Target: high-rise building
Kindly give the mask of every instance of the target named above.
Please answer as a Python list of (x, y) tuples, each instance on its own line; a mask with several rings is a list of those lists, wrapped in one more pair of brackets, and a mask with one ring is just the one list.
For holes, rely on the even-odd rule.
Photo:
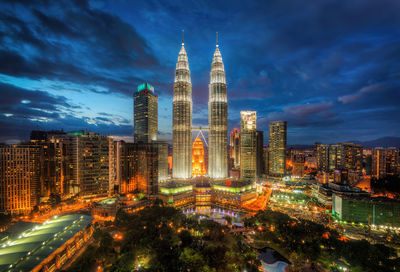
[(143, 83), (138, 86), (137, 90), (134, 94), (134, 138), (135, 142), (144, 142), (146, 143), (157, 140), (158, 130), (158, 97), (154, 91), (154, 87), (147, 83)]
[(263, 147), (264, 161), (264, 174), (267, 175), (269, 174), (269, 147), (265, 146)]
[(257, 178), (261, 178), (264, 173), (264, 165), (265, 167), (264, 158), (264, 152), (263, 148), (264, 144), (263, 139), (264, 136), (263, 131), (256, 131), (256, 174)]
[(344, 150), (343, 146), (339, 144), (334, 144), (336, 145), (330, 145), (329, 148), (328, 152), (329, 160), (329, 164), (328, 169), (331, 170), (338, 169), (342, 169), (344, 166)]
[(39, 204), (40, 192), (40, 168), (41, 146), (27, 145), (4, 145), (0, 147), (0, 213), (23, 214), (31, 212), (36, 205)]
[(194, 140), (192, 150), (192, 176), (204, 176), (206, 172), (204, 154), (204, 146), (202, 140), (198, 137)]
[(157, 144), (153, 143), (126, 143), (123, 141), (119, 141), (115, 143), (116, 156), (117, 158), (116, 169), (116, 178), (119, 185), (119, 192), (122, 194), (127, 194), (140, 192), (149, 197), (154, 197), (158, 191), (158, 161), (159, 163), (158, 155), (159, 153)]
[(191, 178), (192, 168), (192, 87), (189, 66), (188, 58), (184, 47), (184, 43), (182, 41), (182, 47), (179, 53), (178, 60), (176, 66), (174, 85), (173, 106), (173, 177), (177, 179), (186, 179)]
[(168, 179), (168, 142), (166, 141), (156, 141), (153, 143), (157, 145), (158, 155), (158, 181), (164, 181)]
[(388, 149), (380, 148), (374, 148), (372, 156), (372, 176), (378, 179), (388, 175), (396, 175), (400, 174), (398, 171), (399, 163), (399, 149), (395, 148), (386, 148)]
[(80, 131), (76, 132), (71, 132), (64, 135), (52, 135), (50, 139), (53, 141), (58, 140), (62, 141), (68, 148), (67, 153), (69, 154), (68, 169), (69, 174), (66, 178), (64, 187), (65, 189), (64, 196), (67, 197), (78, 195), (82, 197), (101, 196), (107, 195), (109, 191), (109, 181), (110, 177), (109, 166), (109, 136), (102, 136), (92, 132)]
[(314, 146), (314, 151), (317, 163), (317, 170), (324, 171), (328, 171), (329, 167), (329, 145), (325, 145), (320, 143), (316, 143)]
[(240, 169), (240, 175), (242, 180), (249, 181), (254, 181), (256, 178), (256, 172), (257, 168), (256, 161), (257, 152), (256, 125), (256, 111), (241, 111), (241, 126), (240, 149), (240, 156), (241, 160)]
[(208, 111), (209, 117), (209, 133), (208, 137), (209, 141), (208, 158), (208, 172), (210, 177), (216, 179), (226, 178), (228, 173), (227, 164), (227, 149), (228, 145), (227, 138), (227, 116), (228, 112), (227, 105), (227, 88), (224, 67), (221, 54), (217, 43), (215, 52), (213, 58), (210, 75), (209, 94)]
[(360, 145), (355, 144), (351, 143), (341, 143), (338, 145), (341, 145), (343, 149), (343, 168), (347, 170), (351, 171), (359, 175), (362, 175), (362, 171), (363, 167), (362, 163), (363, 157), (363, 153), (362, 146)]
[(287, 132), (287, 125), (286, 121), (274, 121), (269, 123), (269, 175), (281, 176), (286, 173), (286, 154)]
[(135, 176), (137, 184), (137, 191), (149, 197), (155, 197), (158, 193), (158, 160), (158, 145), (151, 143), (136, 143), (132, 145), (132, 151), (134, 160)]
[(235, 168), (239, 168), (240, 166), (240, 134), (239, 129), (235, 128), (236, 129), (233, 129), (230, 135), (230, 147), (229, 145), (230, 151), (230, 157), (234, 160), (233, 164)]

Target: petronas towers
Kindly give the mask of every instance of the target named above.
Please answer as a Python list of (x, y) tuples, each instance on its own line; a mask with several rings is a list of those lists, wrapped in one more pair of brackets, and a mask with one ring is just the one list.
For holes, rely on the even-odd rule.
[[(175, 73), (173, 103), (173, 179), (190, 179), (192, 174), (192, 89), (188, 58), (183, 42), (179, 54)], [(209, 89), (208, 118), (209, 119), (208, 138), (209, 146), (208, 171), (210, 178), (217, 179), (227, 178), (227, 88), (224, 67), (221, 54), (217, 43), (211, 66)]]
[(184, 43), (182, 41), (182, 47), (179, 53), (178, 60), (176, 66), (174, 85), (173, 106), (173, 177), (177, 179), (187, 179), (191, 177), (192, 169), (192, 93), (192, 89), (188, 58), (184, 47)]

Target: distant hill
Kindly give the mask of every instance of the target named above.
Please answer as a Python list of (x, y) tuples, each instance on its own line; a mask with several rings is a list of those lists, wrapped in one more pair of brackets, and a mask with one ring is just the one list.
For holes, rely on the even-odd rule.
[[(367, 141), (342, 141), (334, 142), (330, 143), (333, 144), (341, 142), (347, 142), (352, 143), (359, 144), (366, 148), (383, 147), (385, 148), (390, 147), (395, 147), (400, 148), (400, 137), (391, 137), (387, 136), (389, 137), (384, 137), (373, 140)], [(314, 146), (315, 145), (309, 145), (303, 144), (305, 145), (299, 144), (295, 144), (293, 145), (288, 145), (288, 148), (292, 147), (293, 148), (297, 150), (312, 150)]]
[(395, 147), (400, 148), (400, 137), (383, 137), (374, 140), (361, 142), (362, 141), (348, 141), (355, 143), (360, 144), (364, 147), (370, 148), (379, 147), (386, 147), (384, 148), (391, 147)]

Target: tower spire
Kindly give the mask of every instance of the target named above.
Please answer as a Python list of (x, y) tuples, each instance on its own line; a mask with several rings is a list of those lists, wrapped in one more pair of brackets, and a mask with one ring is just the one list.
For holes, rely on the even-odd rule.
[(184, 44), (184, 30), (182, 30), (182, 47)]
[(216, 47), (218, 47), (218, 32), (216, 32)]

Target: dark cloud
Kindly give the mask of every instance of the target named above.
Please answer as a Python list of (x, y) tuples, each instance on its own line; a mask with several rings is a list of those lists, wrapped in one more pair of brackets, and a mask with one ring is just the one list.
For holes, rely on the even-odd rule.
[[(159, 95), (160, 118), (170, 119), (175, 65), (180, 46), (180, 30), (185, 28), (185, 46), (189, 56), (193, 88), (193, 124), (207, 125), (208, 87), (210, 66), (215, 47), (215, 30), (220, 32), (220, 48), (224, 61), (228, 86), (228, 111), (229, 129), (240, 126), (240, 110), (257, 110), (258, 128), (267, 132), (269, 120), (283, 119), (288, 121), (288, 134), (290, 143), (333, 142), (359, 138), (365, 140), (387, 135), (399, 134), (400, 64), (400, 15), (400, 2), (396, 0), (371, 1), (367, 0), (340, 1), (335, 0), (303, 2), (286, 0), (260, 1), (229, 1), (208, 1), (186, 2), (148, 0), (148, 1), (104, 2), (100, 5), (84, 1), (13, 1), (3, 2), (0, 14), (0, 73), (20, 79), (27, 78), (36, 81), (47, 80), (53, 90), (61, 89), (71, 82), (70, 89), (82, 93), (82, 101), (70, 101), (61, 96), (56, 103), (45, 91), (42, 103), (24, 94), (9, 102), (10, 106), (3, 106), (0, 115), (2, 121), (7, 120), (4, 113), (17, 108), (20, 115), (31, 116), (41, 121), (31, 121), (26, 127), (38, 124), (57, 129), (61, 126), (81, 128), (86, 126), (108, 134), (113, 130), (130, 135), (132, 130), (126, 125), (133, 121), (105, 109), (95, 107), (96, 116), (87, 118), (84, 94), (89, 91), (100, 95), (123, 95), (129, 99), (136, 84), (144, 80), (151, 82)], [(72, 109), (71, 114), (65, 114), (62, 108), (70, 108), (75, 105), (81, 105), (82, 109)], [(43, 118), (55, 120), (62, 114), (64, 120), (44, 123)], [(170, 136), (170, 131), (160, 131), (165, 137)], [(16, 119), (15, 125), (6, 123), (12, 127), (23, 121)], [(24, 105), (21, 100), (30, 100)], [(119, 105), (109, 105), (118, 109)]]
[[(3, 26), (0, 35), (2, 43), (0, 50), (0, 73), (13, 76), (35, 79), (53, 79), (80, 84), (100, 85), (113, 92), (120, 92), (126, 95), (131, 94), (133, 85), (143, 81), (144, 76), (143, 69), (153, 69), (160, 72), (160, 65), (146, 41), (136, 31), (132, 26), (126, 23), (116, 16), (97, 10), (92, 10), (86, 5), (75, 5), (69, 1), (61, 2), (51, 2), (47, 5), (37, 4), (32, 3), (30, 8), (13, 3), (14, 10), (8, 14), (1, 12), (0, 17), (0, 22)], [(25, 17), (19, 17), (19, 11), (26, 13)]]

